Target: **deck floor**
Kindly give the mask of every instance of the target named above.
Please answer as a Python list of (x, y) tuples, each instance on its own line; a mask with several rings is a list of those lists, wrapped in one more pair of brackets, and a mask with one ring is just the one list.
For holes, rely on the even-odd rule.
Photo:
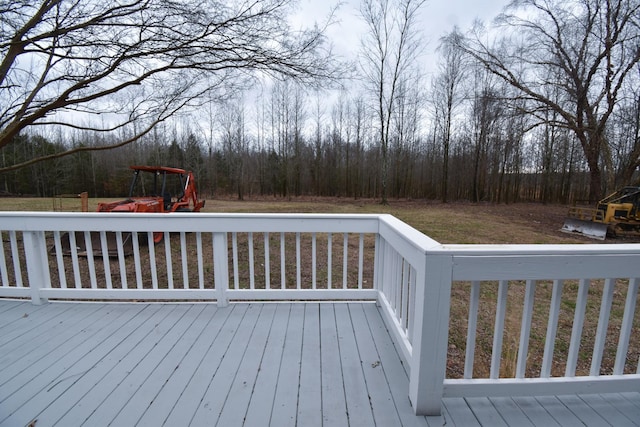
[(443, 417), (415, 417), (409, 404), (407, 375), (374, 303), (306, 303), (234, 304), (222, 309), (213, 304), (52, 303), (34, 307), (30, 302), (0, 300), (0, 426), (162, 426), (436, 426), (567, 426), (574, 425), (607, 426), (640, 425), (640, 393), (514, 398), (445, 399)]

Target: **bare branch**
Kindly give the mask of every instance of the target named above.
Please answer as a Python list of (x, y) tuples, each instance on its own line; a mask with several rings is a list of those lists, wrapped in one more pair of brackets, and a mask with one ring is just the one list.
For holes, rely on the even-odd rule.
[[(16, 135), (29, 126), (53, 123), (71, 128), (86, 128), (107, 133), (132, 123), (130, 117), (147, 117), (152, 124), (166, 120), (167, 111), (175, 112), (198, 103), (198, 94), (237, 87), (246, 83), (249, 76), (282, 75), (303, 82), (337, 79), (340, 71), (329, 58), (331, 53), (325, 46), (323, 27), (293, 32), (286, 23), (292, 0), (236, 1), (206, 0), (130, 0), (124, 2), (112, 0), (97, 2), (90, 0), (47, 0), (34, 7), (32, 2), (0, 1), (2, 31), (0, 37), (0, 148), (10, 143)], [(110, 119), (100, 121), (105, 126), (90, 125), (86, 127), (77, 123), (90, 123), (93, 116)]]

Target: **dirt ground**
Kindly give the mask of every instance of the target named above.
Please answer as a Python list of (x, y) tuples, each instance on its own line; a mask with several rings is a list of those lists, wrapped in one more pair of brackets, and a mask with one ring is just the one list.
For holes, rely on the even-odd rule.
[[(546, 205), (539, 203), (520, 203), (516, 204), (505, 205), (485, 204), (470, 204), (466, 205), (466, 209), (473, 211), (480, 211), (485, 215), (495, 217), (499, 223), (519, 225), (538, 233), (559, 239), (568, 243), (605, 243), (609, 244), (622, 243), (640, 243), (640, 238), (636, 235), (630, 235), (613, 237), (609, 236), (603, 241), (583, 236), (576, 233), (572, 234), (560, 231), (566, 218), (569, 207), (565, 205)], [(521, 243), (515, 241), (512, 243)]]

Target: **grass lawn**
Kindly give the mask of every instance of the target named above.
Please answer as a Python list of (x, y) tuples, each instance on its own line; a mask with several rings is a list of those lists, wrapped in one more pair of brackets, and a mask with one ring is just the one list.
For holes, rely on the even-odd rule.
[[(481, 244), (595, 243), (593, 240), (560, 232), (567, 210), (566, 206), (529, 203), (522, 203), (503, 205), (457, 202), (445, 204), (427, 201), (393, 200), (386, 206), (380, 204), (377, 200), (367, 199), (358, 200), (339, 198), (306, 198), (290, 199), (264, 198), (244, 201), (239, 201), (232, 199), (208, 199), (203, 212), (222, 212), (255, 213), (272, 212), (311, 213), (388, 213), (397, 217), (441, 243), (474, 244)], [(80, 211), (80, 199), (68, 198), (0, 198), (0, 210), (35, 211)], [(89, 211), (95, 211), (98, 202), (119, 199), (89, 199)]]

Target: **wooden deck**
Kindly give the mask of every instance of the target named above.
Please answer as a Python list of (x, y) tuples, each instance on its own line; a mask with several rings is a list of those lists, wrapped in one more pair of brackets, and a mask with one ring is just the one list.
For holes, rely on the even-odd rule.
[(61, 426), (133, 426), (394, 426), (558, 426), (640, 426), (640, 393), (550, 397), (446, 399), (443, 417), (415, 417), (408, 402), (408, 378), (374, 303), (304, 303), (234, 304), (222, 309), (213, 304), (51, 303), (36, 307), (29, 302), (0, 300), (0, 426)]

